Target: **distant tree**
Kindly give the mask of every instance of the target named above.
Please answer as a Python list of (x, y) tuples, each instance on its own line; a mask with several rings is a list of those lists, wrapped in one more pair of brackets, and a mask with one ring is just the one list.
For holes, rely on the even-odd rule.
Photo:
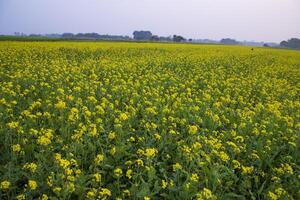
[(99, 38), (99, 34), (97, 33), (79, 33), (74, 36), (76, 39), (95, 39)]
[(78, 38), (82, 38), (86, 35), (83, 33), (78, 33), (74, 36)]
[(188, 41), (191, 42), (194, 40), (190, 38)]
[(110, 40), (130, 40), (132, 39), (128, 36), (116, 35), (99, 35), (97, 39)]
[(221, 40), (220, 43), (224, 44), (228, 44), (233, 45), (239, 44), (239, 42), (233, 39), (229, 38), (225, 38)]
[(43, 35), (39, 34), (31, 34), (28, 36), (33, 37), (41, 37)]
[(157, 35), (153, 35), (152, 37), (151, 35), (151, 41), (159, 41), (159, 37)]
[(263, 43), (263, 47), (271, 47), (269, 45), (265, 43), (264, 45)]
[(280, 41), (280, 46), (283, 47), (288, 47), (288, 42), (286, 41), (282, 41), (281, 43)]
[(176, 42), (182, 42), (187, 40), (183, 37), (179, 35), (173, 35), (173, 41)]
[(46, 37), (58, 38), (63, 36), (60, 34), (55, 33), (53, 34), (45, 34)]
[(287, 41), (282, 41), (280, 44), (281, 47), (287, 48), (300, 49), (300, 39), (296, 38), (292, 38)]
[(160, 36), (159, 39), (161, 41), (172, 41), (172, 37), (171, 36), (167, 37)]
[(97, 33), (86, 33), (85, 36), (89, 38), (97, 39), (99, 36), (99, 34)]
[(292, 48), (298, 48), (296, 49), (300, 48), (300, 39), (296, 38), (291, 38), (293, 39), (288, 40), (289, 46)]
[(133, 34), (135, 40), (151, 40), (152, 34), (150, 31), (134, 31)]
[(76, 35), (71, 33), (63, 33), (61, 37), (69, 39), (87, 40), (130, 40), (132, 39), (128, 36), (116, 35), (100, 35), (97, 33), (77, 33)]
[(64, 38), (73, 38), (75, 35), (72, 33), (63, 33), (62, 36)]

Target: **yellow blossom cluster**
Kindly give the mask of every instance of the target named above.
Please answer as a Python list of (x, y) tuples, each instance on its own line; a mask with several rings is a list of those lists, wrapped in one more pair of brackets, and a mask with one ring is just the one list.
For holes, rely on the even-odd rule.
[(119, 42), (26, 42), (0, 41), (0, 199), (96, 199), (202, 199), (300, 199), (300, 78), (300, 51), (264, 48), (254, 48), (235, 46)]

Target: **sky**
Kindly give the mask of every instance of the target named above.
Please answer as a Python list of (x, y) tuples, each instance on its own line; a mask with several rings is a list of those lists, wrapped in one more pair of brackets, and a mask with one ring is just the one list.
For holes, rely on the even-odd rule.
[(22, 32), (26, 34), (36, 33), (37, 34), (70, 32), (74, 33), (83, 32), (95, 32), (101, 34), (130, 35), (131, 37), (134, 30), (149, 30), (154, 34), (162, 36), (167, 36), (175, 34), (181, 35), (187, 38), (205, 38), (218, 40), (224, 38), (233, 38), (239, 40), (250, 40), (270, 42), (279, 42), (294, 37), (300, 38), (300, 0), (0, 0), (0, 34), (12, 34), (15, 32)]

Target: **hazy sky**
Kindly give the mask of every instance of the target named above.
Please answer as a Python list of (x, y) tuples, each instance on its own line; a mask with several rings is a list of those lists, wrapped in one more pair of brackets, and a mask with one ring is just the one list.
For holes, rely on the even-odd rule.
[(132, 35), (133, 30), (151, 30), (153, 34), (168, 36), (174, 34), (180, 34), (188, 38), (201, 38), (220, 39), (226, 37), (235, 38), (239, 40), (273, 41), (278, 42), (293, 37), (300, 37), (300, 0), (0, 0), (0, 34), (11, 34), (15, 32), (23, 32), (27, 34), (34, 33), (92, 32), (96, 32), (102, 34), (107, 34)]

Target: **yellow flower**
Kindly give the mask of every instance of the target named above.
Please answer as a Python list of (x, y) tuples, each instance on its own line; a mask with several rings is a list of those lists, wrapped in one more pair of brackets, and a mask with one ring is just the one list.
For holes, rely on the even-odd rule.
[(142, 149), (138, 149), (137, 152), (137, 154), (142, 155), (146, 152)]
[(122, 121), (124, 121), (128, 119), (128, 115), (126, 113), (122, 113), (119, 115), (119, 119)]
[(31, 190), (35, 190), (36, 189), (38, 185), (37, 185), (36, 181), (32, 180), (29, 180), (28, 185)]
[(25, 169), (27, 169), (34, 173), (36, 171), (37, 167), (38, 166), (34, 163), (27, 163), (22, 167)]
[(161, 139), (161, 135), (160, 135), (157, 133), (155, 133), (154, 136), (157, 140), (160, 140)]
[(60, 100), (56, 105), (55, 103), (55, 107), (60, 110), (62, 110), (66, 108), (66, 103), (64, 101)]
[(143, 160), (139, 159), (137, 159), (136, 162), (138, 166), (144, 166), (144, 164)]
[(97, 125), (95, 124), (91, 124), (90, 127), (90, 133), (89, 134), (93, 137), (98, 135), (97, 130)]
[(281, 164), (282, 167), (284, 171), (285, 171), (289, 174), (293, 174), (294, 172), (293, 173), (293, 168), (290, 166), (292, 165), (290, 165), (286, 163), (287, 164)]
[(219, 156), (221, 159), (221, 160), (226, 162), (230, 159), (228, 155), (223, 151), (221, 151), (220, 153), (219, 151)]
[(67, 175), (71, 175), (73, 172), (73, 170), (68, 168), (66, 169), (65, 170), (65, 174)]
[(259, 160), (260, 159), (258, 155), (255, 153), (253, 153), (251, 154), (252, 158), (253, 158), (257, 160)]
[(123, 194), (127, 196), (130, 196), (130, 191), (128, 189), (124, 189), (126, 190), (123, 190)]
[(96, 189), (93, 189), (87, 193), (86, 197), (89, 199), (94, 199), (96, 195), (97, 191)]
[(116, 135), (115, 132), (111, 132), (108, 134), (108, 138), (111, 140), (115, 139)]
[(47, 181), (47, 185), (51, 187), (53, 186), (53, 177), (52, 176), (48, 176)]
[(15, 129), (18, 128), (19, 124), (19, 122), (13, 122), (15, 121), (8, 123), (7, 122), (7, 126), (11, 129)]
[(111, 196), (111, 191), (110, 190), (106, 188), (102, 188), (100, 192), (100, 195), (103, 196)]
[(193, 125), (191, 126), (189, 126), (188, 133), (191, 134), (196, 134), (198, 130), (197, 126)]
[(179, 170), (183, 168), (182, 167), (179, 163), (175, 163), (174, 165), (173, 163), (173, 171)]
[(214, 196), (211, 190), (207, 188), (204, 188), (201, 192), (197, 194), (197, 199), (200, 200), (215, 200), (216, 198), (215, 194)]
[(93, 114), (87, 109), (86, 110), (85, 108), (84, 113), (87, 117), (89, 117)]
[(74, 91), (79, 92), (81, 91), (81, 87), (77, 86), (75, 88), (74, 86)]
[(67, 188), (70, 192), (74, 192), (75, 190), (75, 186), (73, 182), (68, 182), (67, 184)]
[(172, 130), (170, 130), (169, 133), (171, 135), (176, 135), (176, 131)]
[(17, 198), (15, 199), (20, 200), (25, 200), (26, 199), (24, 194), (21, 194), (15, 197)]
[(151, 200), (151, 198), (146, 196), (145, 195), (144, 200)]
[(70, 161), (66, 160), (67, 159), (62, 159), (60, 154), (56, 153), (55, 155), (55, 159), (58, 164), (59, 162), (59, 164), (62, 168), (67, 169), (70, 164)]
[(115, 155), (116, 151), (116, 147), (114, 147), (110, 149), (110, 153), (111, 155)]
[(95, 163), (98, 164), (104, 160), (104, 156), (102, 154), (98, 154), (95, 159)]
[(232, 161), (233, 164), (233, 168), (236, 169), (240, 169), (241, 167), (241, 165), (239, 161), (235, 160)]
[(11, 184), (9, 181), (5, 180), (6, 181), (2, 181), (0, 185), (0, 188), (4, 190), (9, 189), (9, 188)]
[(147, 112), (147, 113), (151, 114), (155, 114), (153, 115), (157, 114), (155, 108), (151, 107), (149, 107), (145, 109)]
[(45, 194), (43, 194), (41, 200), (48, 200), (49, 199), (47, 195)]
[(52, 137), (53, 139), (53, 130), (51, 129), (42, 129), (41, 132), (42, 135), (38, 137), (37, 141), (37, 145), (38, 144), (45, 146), (49, 145), (51, 142)]
[(45, 146), (49, 145), (51, 142), (51, 141), (48, 137), (44, 136), (39, 136), (37, 140), (37, 144), (39, 144)]
[(115, 176), (118, 177), (122, 176), (122, 172), (123, 173), (121, 168), (116, 168), (114, 171)]
[(242, 166), (242, 173), (245, 174), (249, 174), (253, 172), (254, 171), (254, 167), (252, 166), (248, 167), (246, 166)]
[(96, 181), (97, 182), (101, 182), (101, 174), (97, 173), (96, 173), (93, 175)]
[(96, 104), (97, 103), (97, 99), (93, 96), (90, 96), (87, 98), (91, 103)]
[(80, 175), (81, 174), (81, 170), (80, 169), (76, 169), (75, 172), (76, 175)]
[(148, 157), (154, 157), (157, 152), (158, 151), (154, 148), (147, 148), (144, 153), (145, 156)]
[(102, 115), (105, 114), (105, 111), (102, 106), (98, 105), (95, 107), (98, 113)]
[(56, 187), (52, 190), (56, 193), (60, 193), (62, 189), (61, 187)]
[(135, 138), (131, 136), (127, 141), (134, 142), (135, 140)]
[(199, 178), (198, 174), (194, 173), (193, 173), (190, 179), (195, 182), (198, 182)]
[(15, 151), (17, 153), (21, 151), (21, 147), (20, 144), (14, 144), (16, 145), (12, 145), (12, 149), (14, 153)]
[(72, 122), (74, 122), (79, 119), (79, 112), (77, 108), (71, 108), (71, 111), (68, 117), (68, 120)]
[(191, 183), (189, 182), (184, 185), (187, 190), (189, 190)]
[(271, 200), (278, 200), (279, 198), (277, 195), (270, 191), (268, 193), (268, 198)]
[(132, 170), (131, 169), (127, 170), (126, 175), (126, 178), (127, 176), (130, 180), (132, 177), (131, 173), (132, 175)]
[(59, 94), (64, 94), (64, 89), (62, 88), (58, 88), (57, 91)]

